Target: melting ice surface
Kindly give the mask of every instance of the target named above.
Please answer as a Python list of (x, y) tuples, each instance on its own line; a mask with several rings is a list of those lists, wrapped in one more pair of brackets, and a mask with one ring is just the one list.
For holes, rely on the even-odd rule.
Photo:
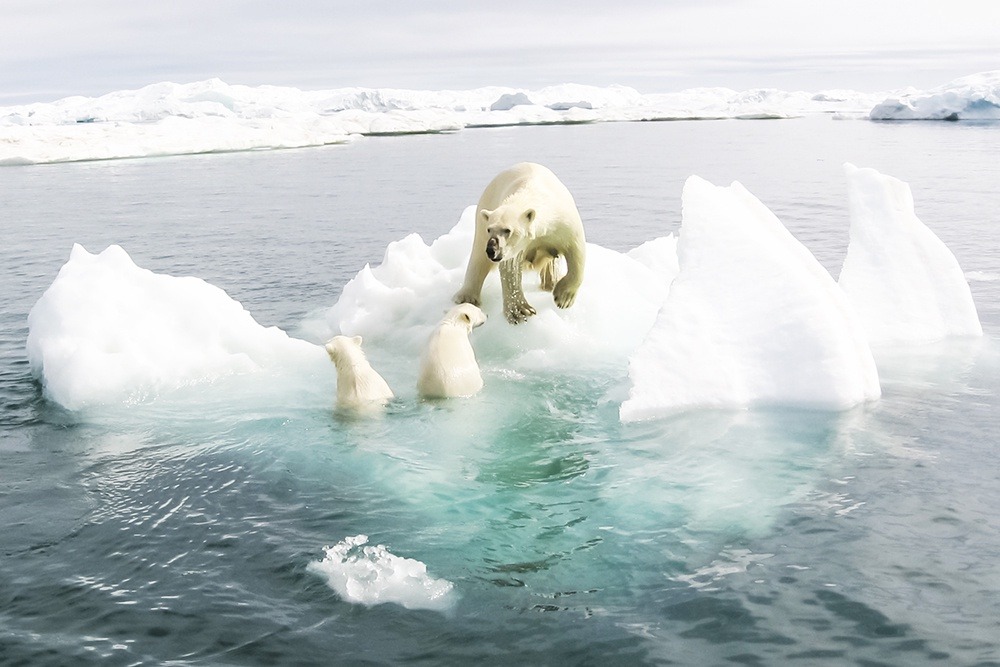
[(343, 600), (368, 606), (384, 603), (397, 603), (409, 609), (428, 609), (445, 612), (454, 605), (456, 598), (451, 581), (429, 577), (425, 564), (419, 561), (394, 555), (383, 545), (369, 546), (366, 534), (346, 538), (338, 544), (326, 548), (323, 560), (311, 563), (308, 568), (324, 578)]
[(423, 91), (357, 88), (309, 91), (282, 87), (229, 85), (217, 79), (185, 84), (159, 83), (136, 90), (117, 91), (97, 98), (71, 97), (56, 101), (0, 108), (0, 165), (41, 163), (228, 151), (301, 147), (342, 143), (359, 136), (458, 131), (466, 127), (677, 119), (737, 119), (782, 118), (821, 113), (877, 118), (1000, 118), (1000, 72), (988, 72), (958, 80), (933, 92), (910, 91), (887, 99), (885, 95), (833, 89), (816, 93), (767, 89), (739, 91), (723, 88), (700, 88), (665, 94), (643, 94), (625, 86), (598, 87), (567, 84), (532, 90), (489, 87), (464, 91)]

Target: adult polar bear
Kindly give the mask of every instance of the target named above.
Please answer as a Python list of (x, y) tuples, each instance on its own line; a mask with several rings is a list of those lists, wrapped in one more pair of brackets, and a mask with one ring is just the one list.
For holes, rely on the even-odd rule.
[[(456, 303), (480, 304), (482, 286), (489, 272), (499, 263), (505, 317), (512, 324), (522, 323), (537, 311), (526, 301), (522, 287), (522, 269), (529, 265), (540, 274), (542, 289), (552, 292), (555, 303), (560, 309), (572, 306), (583, 279), (586, 248), (584, 228), (572, 195), (552, 171), (541, 165), (526, 162), (515, 165), (497, 175), (485, 189), (477, 206), (475, 236), (463, 286), (454, 297)], [(563, 256), (566, 262), (566, 275), (557, 280), (555, 258)]]

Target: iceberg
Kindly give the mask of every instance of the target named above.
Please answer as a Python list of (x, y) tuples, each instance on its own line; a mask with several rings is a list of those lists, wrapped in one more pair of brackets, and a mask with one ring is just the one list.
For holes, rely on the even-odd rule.
[(859, 322), (844, 294), (823, 267), (787, 230), (768, 208), (737, 182), (724, 189), (693, 175), (685, 184), (682, 197), (682, 223), (678, 244), (679, 271), (651, 330), (629, 359), (630, 394), (619, 410), (622, 421), (628, 422), (664, 416), (684, 409), (700, 407), (740, 407), (750, 405), (783, 405), (840, 410), (879, 397), (881, 392), (875, 362)]
[(75, 244), (67, 263), (30, 311), (27, 351), (33, 374), (41, 380), (46, 397), (68, 409), (78, 410), (103, 404), (143, 401), (166, 391), (231, 375), (277, 371), (292, 363), (326, 369), (330, 366), (323, 348), (292, 337), (274, 327), (265, 328), (223, 290), (198, 278), (163, 275), (138, 267), (120, 246), (111, 246), (96, 256)]
[[(870, 344), (983, 334), (966, 279), (953, 255), (915, 216), (908, 186), (873, 170), (848, 167), (851, 219), (850, 244), (838, 284), (768, 208), (739, 183), (720, 188), (694, 175), (684, 184), (681, 234), (661, 236), (624, 253), (588, 243), (586, 277), (572, 309), (559, 309), (531, 271), (524, 276), (525, 294), (538, 313), (523, 324), (510, 326), (502, 315), (502, 295), (496, 271), (487, 278), (481, 299), (489, 321), (477, 330), (473, 343), (486, 383), (483, 406), (526, 379), (526, 400), (554, 376), (583, 387), (602, 386), (599, 404), (622, 400), (618, 415), (624, 423), (666, 416), (689, 409), (773, 406), (841, 410), (880, 397), (881, 387)], [(79, 245), (28, 315), (27, 358), (48, 399), (70, 410), (148, 402), (186, 387), (212, 385), (231, 377), (217, 393), (236, 406), (248, 398), (316, 408), (332, 403), (334, 372), (321, 343), (338, 334), (364, 336), (366, 350), (402, 401), (415, 400), (416, 366), (423, 346), (462, 283), (474, 233), (475, 206), (469, 206), (453, 228), (428, 244), (416, 233), (389, 244), (379, 266), (365, 266), (344, 287), (336, 303), (307, 315), (297, 339), (277, 328), (261, 326), (244, 307), (220, 289), (198, 278), (163, 275), (138, 267), (123, 249), (115, 245), (94, 256)], [(209, 394), (197, 388), (190, 395), (201, 404)]]
[(915, 214), (912, 194), (908, 184), (870, 168), (860, 169), (848, 163), (845, 168), (849, 189), (850, 241), (838, 282), (860, 317), (868, 339), (872, 344), (932, 342), (954, 336), (981, 336), (983, 332), (968, 282), (955, 256), (945, 245)]
[(889, 97), (870, 110), (869, 117), (874, 120), (1000, 120), (1000, 69), (960, 78), (928, 91), (909, 91), (902, 95)]

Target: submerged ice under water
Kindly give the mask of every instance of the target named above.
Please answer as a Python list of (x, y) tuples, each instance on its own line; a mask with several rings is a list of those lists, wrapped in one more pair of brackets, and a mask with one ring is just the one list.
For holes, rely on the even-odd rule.
[[(745, 288), (744, 323), (800, 342), (786, 348), (813, 353), (846, 340), (834, 327), (805, 342), (800, 306), (827, 317), (844, 305), (832, 276), (856, 248), (851, 188), (875, 200), (900, 189), (881, 173), (846, 187), (840, 170), (808, 165), (823, 176), (806, 185), (763, 179), (754, 169), (780, 138), (812, 154), (824, 133), (809, 121), (774, 124), (675, 124), (503, 130), (474, 135), (396, 139), (321, 151), (47, 168), (14, 172), (13, 200), (30, 213), (33, 177), (83, 184), (68, 211), (116, 196), (142, 224), (102, 226), (53, 214), (33, 218), (42, 231), (13, 242), (21, 272), (40, 274), (18, 298), (17, 361), (4, 369), (24, 394), (7, 414), (20, 425), (3, 431), (8, 464), (0, 515), (16, 528), (0, 536), (5, 551), (3, 656), (55, 662), (390, 663), (406, 661), (649, 664), (989, 661), (997, 656), (996, 548), (996, 379), (996, 260), (982, 244), (963, 240), (992, 201), (988, 181), (949, 181), (937, 168), (912, 169), (904, 151), (954, 140), (976, 175), (993, 163), (962, 137), (988, 137), (989, 127), (924, 130), (900, 126), (830, 123), (847, 155), (817, 151), (840, 164), (848, 157), (907, 177), (920, 216), (944, 241), (919, 243), (940, 256), (949, 245), (966, 269), (986, 336), (952, 337), (935, 344), (883, 343), (872, 346), (883, 397), (844, 411), (795, 410), (792, 391), (770, 407), (703, 410), (663, 405), (666, 418), (621, 422), (621, 404), (650, 389), (629, 367), (642, 349), (659, 365), (671, 359), (651, 334), (664, 326), (673, 276), (690, 286), (680, 305), (718, 320), (697, 297), (730, 282)], [(497, 285), (487, 285), (489, 322), (472, 333), (487, 385), (474, 399), (430, 403), (416, 399), (416, 353), (457, 286), (472, 239), (467, 216), (453, 220), (491, 173), (454, 175), (454, 165), (489, 153), (551, 164), (577, 194), (591, 238), (589, 298), (562, 312), (537, 288), (527, 292), (540, 314), (519, 328), (499, 317)], [(357, 419), (333, 415), (334, 370), (318, 343), (333, 332), (363, 333), (370, 359), (400, 395), (380, 417)], [(267, 206), (326, 187), (346, 166), (377, 180), (381, 225), (345, 237), (348, 223), (380, 216), (343, 213), (343, 200), (309, 200), (324, 211), (315, 227)], [(726, 246), (707, 221), (716, 213), (754, 225), (742, 263), (714, 263)], [(686, 367), (694, 381), (697, 357), (724, 343), (749, 354), (749, 342), (723, 326), (691, 330)], [(634, 185), (664, 168), (635, 145), (671, 144), (669, 163), (694, 163), (647, 200)], [(788, 317), (776, 317), (759, 255), (777, 272), (808, 284), (786, 298)], [(402, 217), (407, 195), (417, 173), (440, 185), (424, 212)], [(765, 345), (735, 375), (772, 369), (789, 378), (784, 359)], [(260, 211), (237, 208), (255, 223), (227, 227), (210, 213), (244, 199)], [(575, 151), (612, 158), (620, 148), (624, 167), (582, 168)], [(720, 184), (744, 178), (748, 188), (696, 185), (681, 195), (681, 182), (693, 170)], [(657, 202), (684, 198), (672, 235)], [(30, 385), (24, 342), (30, 353), (47, 401)], [(121, 242), (96, 256), (77, 248), (53, 282), (73, 240), (95, 250)], [(145, 194), (194, 173), (185, 188)], [(703, 163), (704, 155), (727, 156), (725, 171)], [(349, 189), (363, 189), (368, 177), (351, 177)], [(808, 249), (793, 250), (784, 226)], [(269, 262), (289, 255), (286, 273)], [(912, 258), (892, 271), (916, 271)]]

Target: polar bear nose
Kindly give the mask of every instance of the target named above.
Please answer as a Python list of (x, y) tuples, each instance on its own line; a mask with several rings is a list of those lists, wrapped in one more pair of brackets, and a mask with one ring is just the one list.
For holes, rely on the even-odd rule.
[(502, 251), (499, 240), (495, 237), (488, 239), (486, 247), (486, 253), (489, 259), (495, 262), (498, 262), (502, 260)]

